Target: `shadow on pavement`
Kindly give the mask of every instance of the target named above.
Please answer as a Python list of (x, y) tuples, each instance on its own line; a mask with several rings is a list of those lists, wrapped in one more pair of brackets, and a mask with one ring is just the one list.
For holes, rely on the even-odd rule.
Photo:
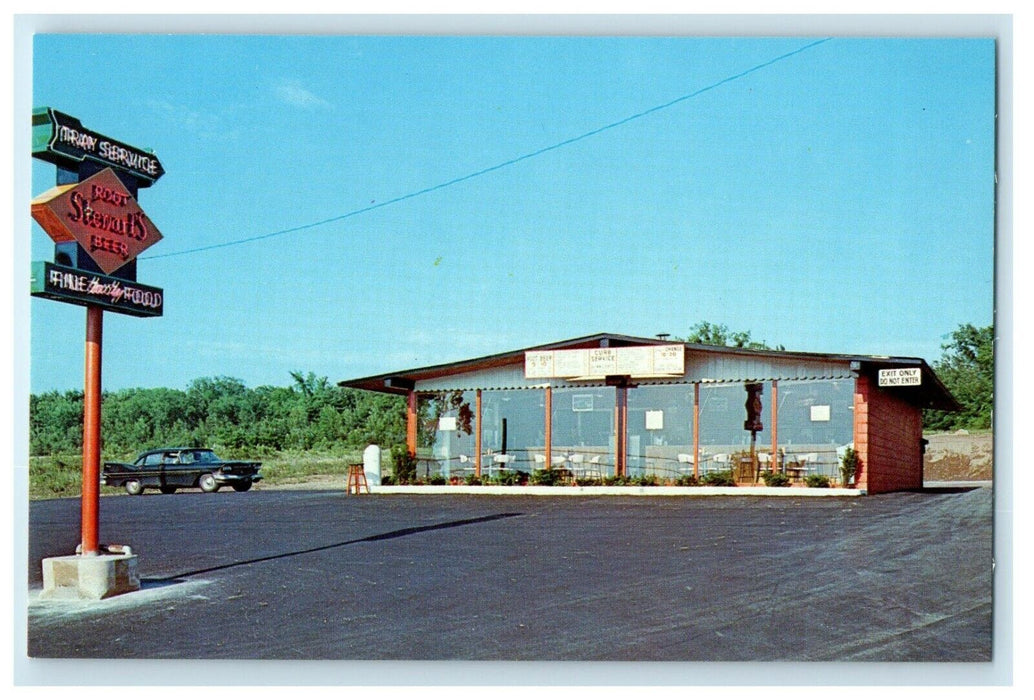
[(185, 578), (262, 562), (270, 561), (362, 543), (393, 539), (425, 532), (482, 523), (501, 519), (521, 516), (524, 513), (501, 513), (492, 515), (453, 521), (431, 525), (411, 527), (327, 545), (229, 563), (175, 574), (167, 577), (143, 579), (141, 584), (145, 583), (150, 587), (180, 583)]

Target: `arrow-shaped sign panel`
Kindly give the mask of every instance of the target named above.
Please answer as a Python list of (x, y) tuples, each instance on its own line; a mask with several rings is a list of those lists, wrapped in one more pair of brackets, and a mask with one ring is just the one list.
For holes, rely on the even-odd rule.
[(110, 167), (76, 185), (58, 186), (44, 193), (31, 202), (32, 216), (56, 243), (76, 240), (104, 272), (110, 274), (134, 259), (163, 237)]
[(34, 109), (32, 121), (33, 127), (33, 156), (66, 167), (73, 167), (87, 159), (108, 166), (118, 168), (134, 176), (142, 187), (149, 186), (164, 174), (164, 169), (156, 156), (149, 151), (131, 146), (85, 128), (78, 119), (48, 107)]

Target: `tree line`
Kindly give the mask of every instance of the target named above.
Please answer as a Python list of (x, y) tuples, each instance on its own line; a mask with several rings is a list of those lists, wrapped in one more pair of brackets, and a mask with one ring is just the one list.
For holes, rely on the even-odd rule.
[[(102, 394), (102, 433), (104, 455), (130, 455), (147, 448), (166, 446), (204, 446), (236, 452), (249, 451), (257, 454), (274, 451), (356, 449), (371, 443), (386, 445), (405, 441), (405, 401), (399, 397), (338, 387), (323, 377), (293, 371), (290, 387), (261, 386), (249, 389), (241, 380), (228, 377), (196, 378), (185, 391), (166, 388), (126, 389)], [(52, 392), (30, 396), (30, 451), (31, 455), (74, 454), (82, 450), (83, 395), (81, 391)]]
[[(241, 380), (227, 377), (196, 378), (185, 390), (164, 388), (128, 389), (104, 393), (102, 415), (103, 449), (106, 455), (129, 455), (146, 448), (165, 446), (202, 446), (257, 453), (291, 450), (353, 450), (372, 443), (388, 446), (405, 443), (406, 407), (401, 397), (343, 388), (311, 373), (292, 372), (290, 386), (248, 388)], [(993, 327), (978, 328), (966, 323), (954, 331), (933, 369), (962, 406), (961, 412), (924, 411), (924, 424), (928, 430), (986, 429), (992, 427), (993, 385), (994, 376)], [(36, 393), (30, 397), (30, 451), (33, 456), (80, 453), (82, 437), (83, 393), (79, 391)], [(701, 321), (682, 340), (706, 344), (763, 349), (769, 345), (751, 339), (749, 332), (730, 332), (726, 326)]]

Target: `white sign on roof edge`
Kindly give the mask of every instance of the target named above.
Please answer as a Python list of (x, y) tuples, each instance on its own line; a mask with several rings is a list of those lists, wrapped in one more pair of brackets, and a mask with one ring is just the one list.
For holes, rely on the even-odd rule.
[(613, 374), (623, 374), (643, 377), (665, 375), (682, 375), (685, 370), (685, 345), (673, 345), (617, 347), (613, 348), (592, 348), (538, 351), (526, 351), (525, 356), (525, 377), (529, 379), (544, 378), (556, 378), (603, 377)]
[(878, 373), (878, 385), (882, 387), (905, 386), (916, 386), (921, 385), (921, 368), (892, 368), (890, 369), (880, 369)]

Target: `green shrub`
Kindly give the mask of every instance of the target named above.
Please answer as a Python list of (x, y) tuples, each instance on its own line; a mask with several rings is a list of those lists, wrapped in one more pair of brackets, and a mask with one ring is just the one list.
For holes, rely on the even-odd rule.
[(603, 478), (603, 484), (607, 486), (624, 486), (629, 484), (629, 479), (625, 476), (611, 475)]
[(812, 488), (830, 488), (830, 478), (824, 475), (813, 474), (807, 476), (805, 479), (806, 486)]
[(467, 475), (464, 480), (465, 485), (482, 485), (482, 479), (475, 474), (472, 473)]
[(486, 482), (497, 485), (520, 485), (527, 482), (528, 476), (520, 471), (500, 470), (497, 474), (489, 478)]
[(679, 475), (674, 481), (675, 486), (698, 486), (700, 482), (696, 476), (692, 475)]
[(847, 487), (857, 475), (861, 464), (858, 454), (852, 447), (848, 447), (845, 452), (842, 458), (840, 468), (841, 482), (844, 487)]
[(437, 473), (429, 476), (428, 483), (431, 485), (446, 485), (448, 482), (447, 478), (441, 473)]
[(767, 470), (762, 472), (761, 476), (766, 485), (770, 487), (785, 487), (790, 485), (790, 479), (786, 474), (779, 472), (772, 472)]
[(562, 474), (557, 470), (547, 469), (533, 470), (530, 479), (530, 483), (534, 485), (554, 486), (561, 482)]
[(703, 478), (703, 484), (707, 486), (736, 486), (735, 478), (731, 469), (730, 470), (710, 472)]
[(395, 483), (402, 484), (413, 483), (416, 479), (416, 470), (417, 462), (415, 456), (410, 454), (406, 445), (401, 444), (397, 444), (391, 447), (391, 458)]
[(639, 486), (659, 486), (660, 484), (659, 478), (655, 475), (651, 474), (643, 474), (630, 479), (631, 484)]

